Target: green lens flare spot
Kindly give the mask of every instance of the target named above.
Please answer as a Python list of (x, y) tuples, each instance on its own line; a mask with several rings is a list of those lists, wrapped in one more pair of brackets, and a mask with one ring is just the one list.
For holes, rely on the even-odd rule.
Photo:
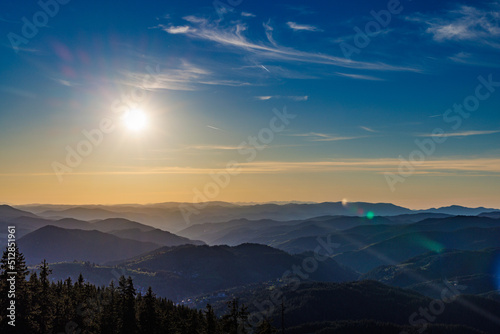
[(373, 219), (375, 215), (374, 212), (370, 211), (368, 212), (367, 212), (366, 216), (369, 220)]

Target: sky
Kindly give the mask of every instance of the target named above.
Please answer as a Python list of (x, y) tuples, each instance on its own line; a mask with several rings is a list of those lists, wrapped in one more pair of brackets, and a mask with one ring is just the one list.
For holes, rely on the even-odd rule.
[(100, 204), (211, 201), (239, 202), (298, 201), (342, 201), (389, 202), (415, 209), (453, 205), (500, 207), (500, 68), (500, 3), (496, 1), (263, 1), (238, 0), (169, 2), (165, 1), (27, 1), (25, 5), (5, 0), (0, 9), (0, 203)]

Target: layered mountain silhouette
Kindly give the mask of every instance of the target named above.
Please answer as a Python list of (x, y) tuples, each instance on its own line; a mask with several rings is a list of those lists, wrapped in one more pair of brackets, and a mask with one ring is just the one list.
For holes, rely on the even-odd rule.
[[(247, 306), (250, 312), (250, 320), (256, 322), (266, 316), (273, 320), (276, 325), (281, 325), (282, 299), (284, 306), (284, 322), (288, 333), (349, 333), (356, 329), (356, 333), (400, 333), (403, 329), (409, 333), (427, 332), (432, 333), (497, 333), (500, 326), (500, 303), (491, 299), (468, 295), (457, 296), (451, 287), (447, 293), (448, 299), (441, 301), (443, 307), (434, 314), (436, 300), (412, 291), (388, 286), (378, 282), (364, 281), (344, 283), (304, 282), (297, 287), (273, 285), (271, 287), (280, 292), (280, 298), (271, 300), (268, 284), (224, 291), (228, 298), (238, 298), (239, 302)], [(224, 310), (226, 299), (215, 302), (216, 308), (220, 313)]]
[[(163, 247), (130, 259), (124, 262), (118, 261), (111, 262), (109, 266), (96, 266), (86, 263), (58, 264), (53, 267), (53, 275), (57, 278), (70, 274), (75, 279), (81, 271), (93, 284), (106, 284), (115, 277), (117, 273), (131, 275), (139, 289), (145, 289), (151, 285), (159, 295), (179, 301), (187, 297), (227, 288), (272, 280), (281, 280), (287, 271), (293, 272), (296, 267), (300, 267), (309, 254), (293, 255), (264, 245), (252, 244), (245, 244), (234, 247), (224, 246), (203, 246), (187, 245), (175, 247)], [(303, 272), (308, 275), (308, 280), (336, 282), (352, 281), (358, 279), (358, 274), (329, 258), (319, 263), (313, 273)], [(96, 281), (91, 280), (96, 277)]]
[(430, 296), (438, 297), (446, 279), (464, 287), (464, 292), (471, 294), (483, 294), (496, 291), (500, 288), (500, 248), (490, 248), (476, 251), (454, 250), (446, 250), (440, 253), (430, 252), (423, 254), (392, 266), (380, 266), (362, 276), (363, 279), (376, 280), (389, 285), (410, 288)]
[(158, 248), (158, 244), (127, 239), (120, 238), (113, 235), (94, 230), (90, 231), (70, 229), (65, 229), (58, 227), (48, 225), (26, 235), (18, 240), (18, 245), (24, 254), (28, 264), (36, 264), (45, 259), (49, 262), (57, 262), (81, 260), (100, 263), (132, 257), (145, 252)]

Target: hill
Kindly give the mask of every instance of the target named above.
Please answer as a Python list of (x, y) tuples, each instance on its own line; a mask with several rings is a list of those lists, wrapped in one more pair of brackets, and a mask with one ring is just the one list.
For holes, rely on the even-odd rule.
[(35, 218), (38, 216), (30, 212), (17, 209), (8, 205), (0, 205), (0, 221), (7, 222), (8, 222), (15, 218), (22, 217), (31, 217)]
[(129, 239), (146, 242), (150, 242), (155, 243), (162, 246), (176, 246), (188, 244), (199, 245), (204, 245), (205, 243), (201, 241), (195, 240), (191, 240), (187, 238), (181, 237), (169, 232), (157, 229), (153, 229), (144, 231), (138, 228), (130, 228), (128, 229), (122, 229), (110, 231), (108, 233), (125, 239)]
[[(294, 255), (266, 246), (254, 244), (245, 244), (234, 247), (224, 246), (199, 246), (187, 245), (175, 247), (164, 247), (124, 262), (118, 264), (119, 266), (129, 270), (151, 273), (159, 279), (155, 287), (159, 294), (172, 288), (172, 277), (177, 283), (176, 288), (180, 291), (176, 297), (194, 295), (231, 287), (272, 280), (281, 279), (286, 272), (292, 271), (297, 267), (301, 267), (304, 259), (309, 258), (308, 254)], [(358, 274), (330, 259), (326, 259), (322, 262), (318, 262), (315, 270), (307, 274), (307, 278), (312, 280), (335, 282), (357, 280)]]
[(147, 252), (159, 247), (160, 246), (154, 243), (123, 239), (113, 235), (94, 230), (89, 231), (74, 229), (65, 229), (49, 225), (41, 228), (22, 237), (17, 242), (25, 257), (28, 264), (36, 264), (45, 259), (49, 262), (57, 262), (79, 260), (101, 263), (128, 258)]
[(471, 294), (481, 294), (497, 290), (500, 286), (500, 247), (476, 251), (454, 250), (446, 250), (440, 253), (429, 252), (392, 266), (381, 266), (363, 275), (361, 279), (369, 279), (376, 280), (389, 285), (414, 289), (432, 297), (437, 297), (444, 284), (443, 280), (450, 280), (467, 288), (465, 292)]
[(360, 272), (365, 273), (381, 265), (393, 265), (429, 251), (440, 252), (446, 249), (479, 250), (485, 248), (498, 246), (498, 240), (500, 240), (500, 227), (493, 228), (467, 228), (448, 232), (432, 231), (414, 232), (396, 236), (386, 240), (370, 245), (358, 250), (346, 252), (333, 256), (338, 262), (349, 266)]
[[(434, 300), (412, 291), (388, 286), (374, 281), (360, 281), (343, 283), (304, 282), (298, 287), (291, 286), (265, 285), (244, 289), (234, 289), (225, 291), (227, 298), (215, 303), (215, 308), (221, 313), (224, 309), (226, 300), (236, 298), (248, 307), (250, 323), (256, 323), (266, 315), (279, 324), (281, 320), (281, 297), (277, 298), (272, 296), (283, 296), (284, 304), (284, 320), (287, 328), (293, 329), (292, 333), (316, 333), (317, 329), (328, 328), (328, 321), (332, 327), (348, 321), (352, 322), (379, 323), (375, 328), (368, 327), (359, 333), (368, 333), (380, 326), (387, 328), (388, 332), (382, 332), (379, 327), (379, 333), (399, 333), (399, 326), (408, 327), (410, 323), (414, 325), (411, 332), (422, 332), (427, 329), (431, 333), (455, 333), (454, 329), (467, 333), (474, 333), (474, 329), (490, 333), (497, 333), (500, 328), (500, 303), (490, 299), (465, 295), (459, 296), (449, 290), (447, 294), (450, 298), (443, 302), (444, 310), (433, 314)], [(426, 320), (419, 310), (427, 310), (430, 320)], [(450, 327), (445, 331), (447, 325), (459, 325), (459, 327)], [(348, 333), (343, 323), (343, 333)], [(391, 329), (389, 323), (396, 327)], [(332, 333), (330, 330), (321, 333)]]

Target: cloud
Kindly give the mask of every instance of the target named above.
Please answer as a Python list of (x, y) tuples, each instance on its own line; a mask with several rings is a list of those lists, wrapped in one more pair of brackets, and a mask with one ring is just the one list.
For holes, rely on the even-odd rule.
[(482, 66), (497, 68), (499, 67), (499, 64), (493, 60), (484, 59), (484, 53), (480, 53), (474, 54), (468, 53), (461, 51), (447, 58), (456, 63), (465, 65)]
[[(265, 78), (273, 77), (277, 77), (295, 79), (317, 79), (324, 75), (324, 71), (316, 73), (315, 75), (315, 71), (307, 71), (307, 72), (296, 70), (292, 70), (281, 66), (273, 65), (264, 65), (256, 63), (256, 65), (248, 65), (244, 66), (236, 67), (234, 69), (242, 72), (245, 76), (250, 77), (260, 77), (258, 78), (267, 77)], [(262, 71), (255, 71), (256, 68)]]
[(283, 98), (285, 98), (292, 99), (290, 100), (297, 101), (308, 101), (309, 97), (310, 96), (287, 96)]
[(500, 133), (500, 130), (495, 130), (491, 131), (467, 131), (451, 133), (437, 134), (431, 133), (433, 134), (423, 134), (417, 136), (424, 137), (463, 137), (479, 135), (487, 135), (491, 134)]
[(158, 73), (153, 75), (145, 82), (145, 73), (130, 72), (124, 73), (127, 78), (126, 84), (148, 90), (158, 90), (163, 89), (168, 90), (191, 91), (198, 90), (205, 86), (211, 85), (226, 86), (243, 86), (250, 85), (249, 83), (236, 80), (229, 80), (217, 77), (216, 73), (205, 69), (185, 61), (183, 61), (176, 67), (165, 69), (161, 69)]
[(338, 141), (351, 140), (355, 139), (364, 138), (364, 136), (337, 136), (329, 134), (310, 132), (311, 133), (296, 134), (288, 135), (291, 136), (302, 137), (306, 137), (306, 140), (314, 142), (321, 142)]
[(273, 96), (256, 96), (255, 98), (259, 100), (266, 101), (264, 100), (269, 100), (273, 98)]
[(477, 42), (495, 47), (500, 47), (498, 40), (500, 33), (499, 19), (500, 15), (498, 8), (482, 9), (466, 5), (462, 5), (454, 9), (449, 11), (437, 17), (431, 17), (422, 15), (406, 18), (410, 21), (424, 24), (428, 26), (426, 33), (430, 34), (436, 42), (457, 41)]
[[(380, 159), (347, 159), (312, 161), (265, 161), (243, 162), (238, 164), (240, 174), (264, 174), (304, 172), (311, 173), (338, 172), (368, 172), (382, 174), (388, 172), (397, 173), (401, 162), (399, 159), (384, 158)], [(473, 177), (500, 174), (500, 159), (496, 158), (469, 158), (430, 160), (425, 161), (415, 164), (414, 174), (426, 176), (450, 176)], [(68, 173), (68, 175), (144, 175), (167, 174), (191, 174), (206, 175), (211, 172), (222, 171), (226, 168), (225, 163), (212, 167), (198, 168), (200, 167), (178, 166), (152, 167), (123, 166), (120, 168), (126, 170), (83, 172)], [(50, 171), (45, 173), (1, 173), (0, 176), (54, 176)], [(192, 146), (196, 149), (211, 149), (232, 150), (238, 148), (231, 146)]]
[[(422, 72), (418, 68), (399, 66), (395, 66), (379, 62), (367, 62), (350, 60), (343, 57), (337, 57), (325, 54), (301, 51), (291, 48), (278, 45), (272, 37), (272, 28), (269, 23), (264, 24), (265, 32), (269, 43), (257, 42), (250, 41), (245, 35), (247, 28), (246, 24), (238, 23), (233, 23), (228, 27), (221, 27), (216, 23), (210, 23), (202, 19), (191, 19), (197, 26), (179, 29), (179, 27), (173, 27), (175, 32), (182, 32), (187, 36), (194, 39), (199, 39), (213, 42), (234, 51), (249, 53), (259, 58), (277, 61), (297, 62), (329, 65), (347, 68), (387, 71), (399, 71)], [(169, 32), (168, 28), (164, 31)]]
[(222, 129), (209, 125), (207, 125), (208, 128), (219, 131), (224, 131)]
[(186, 147), (186, 149), (201, 150), (236, 150), (242, 147), (237, 146), (221, 145), (220, 145), (198, 145), (194, 146), (190, 146)]
[(322, 30), (314, 26), (310, 25), (304, 25), (298, 24), (294, 22), (288, 21), (290, 22), (287, 22), (288, 27), (295, 31), (322, 31)]
[(458, 63), (468, 64), (471, 57), (471, 54), (462, 51), (452, 56), (448, 57), (451, 60)]
[(171, 34), (183, 34), (187, 33), (192, 29), (188, 26), (173, 26), (169, 27), (164, 27), (163, 30)]
[[(294, 162), (278, 161), (267, 161), (244, 163), (240, 164), (240, 171), (243, 173), (273, 173), (296, 172), (332, 172), (345, 171), (349, 172), (358, 171), (374, 172), (380, 174), (387, 172), (398, 172), (400, 161), (397, 159), (386, 159), (348, 159), (329, 161)], [(415, 174), (422, 175), (459, 176), (480, 176), (485, 174), (500, 174), (500, 159), (492, 158), (473, 158), (471, 159), (453, 159), (431, 160), (425, 161), (415, 166)]]
[(385, 80), (377, 77), (365, 75), (355, 74), (344, 73), (336, 72), (337, 75), (347, 77), (353, 79), (361, 80), (378, 81), (382, 81)]
[(189, 22), (193, 23), (206, 24), (208, 22), (207, 19), (198, 17), (191, 15), (183, 17), (183, 19)]
[(288, 99), (294, 101), (300, 102), (301, 101), (308, 101), (309, 97), (310, 96), (283, 96), (277, 95), (275, 96), (256, 96), (255, 98), (263, 101), (273, 99)]
[(371, 128), (364, 126), (360, 126), (360, 128), (366, 131), (374, 133), (378, 133), (380, 131), (377, 131)]
[(267, 23), (263, 23), (263, 26), (265, 30), (266, 36), (269, 42), (275, 47), (277, 47), (277, 44), (273, 37), (273, 33), (274, 29), (273, 28), (270, 24), (270, 19)]
[(253, 14), (248, 12), (241, 12), (241, 16), (246, 17), (255, 17), (257, 16)]

